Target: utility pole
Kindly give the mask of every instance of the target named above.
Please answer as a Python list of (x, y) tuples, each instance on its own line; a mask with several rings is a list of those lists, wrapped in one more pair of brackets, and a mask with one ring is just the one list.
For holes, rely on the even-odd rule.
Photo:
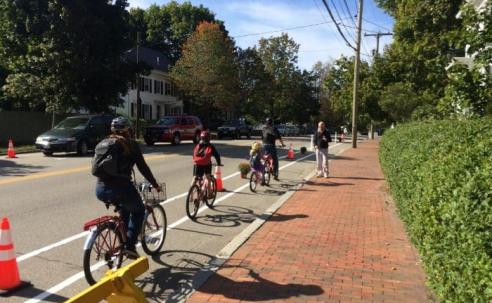
[[(382, 33), (378, 31), (378, 33), (374, 34), (369, 34), (365, 33), (364, 36), (369, 37), (375, 36), (377, 41), (376, 48), (376, 50), (374, 54), (374, 58), (380, 57), (379, 56), (379, 40), (381, 36), (393, 35), (394, 34), (389, 32), (385, 33)], [(374, 139), (374, 128), (373, 121), (371, 121), (369, 133), (369, 137), (370, 139)]]
[(394, 34), (389, 32), (385, 33), (377, 32), (379, 33), (373, 34), (369, 34), (365, 33), (364, 36), (375, 36), (377, 41), (375, 57), (377, 57), (379, 54), (379, 40), (381, 36), (393, 35)]
[(357, 106), (359, 95), (359, 73), (360, 59), (361, 37), (362, 22), (363, 6), (363, 0), (359, 0), (358, 3), (357, 26), (357, 38), (355, 51), (356, 51), (355, 61), (354, 68), (354, 83), (353, 92), (352, 115), (352, 147), (357, 149)]
[[(140, 132), (139, 125), (139, 120), (141, 116), (141, 110), (142, 104), (140, 96), (140, 84), (141, 86), (140, 79), (141, 81), (140, 76), (138, 72), (137, 74), (136, 84), (137, 88), (137, 100), (136, 107), (137, 105), (136, 116), (136, 121), (135, 125), (136, 129), (136, 133), (135, 135), (138, 140)], [(140, 32), (137, 32), (136, 56), (137, 67), (138, 69), (139, 59), (139, 52), (140, 36)]]

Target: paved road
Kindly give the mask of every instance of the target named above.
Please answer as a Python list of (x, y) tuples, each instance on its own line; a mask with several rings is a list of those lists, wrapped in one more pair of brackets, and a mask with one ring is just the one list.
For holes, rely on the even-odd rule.
[[(0, 159), (0, 216), (8, 216), (11, 222), (14, 242), (22, 279), (32, 281), (33, 287), (23, 290), (8, 298), (1, 298), (0, 302), (62, 302), (87, 287), (82, 271), (82, 249), (85, 236), (82, 232), (84, 222), (109, 212), (95, 199), (94, 190), (95, 179), (89, 173), (90, 157), (62, 155), (49, 158), (37, 153), (21, 155), (16, 160)], [(164, 204), (170, 227), (162, 253), (151, 260), (150, 269), (139, 281), (151, 302), (177, 302), (189, 291), (188, 283), (197, 272), (207, 264), (220, 250), (286, 192), (290, 190), (313, 170), (314, 156), (305, 155), (304, 159), (297, 155), (298, 162), (282, 160), (281, 180), (255, 194), (250, 193), (245, 180), (239, 178), (236, 167), (247, 155), (252, 140), (233, 140), (228, 141), (217, 141), (216, 145), (223, 158), (224, 165), (222, 175), (227, 192), (219, 194), (214, 210), (206, 210), (200, 214), (196, 223), (186, 219), (184, 200), (191, 178), (192, 165), (191, 160), (192, 143), (184, 143), (179, 146), (159, 145), (146, 149), (145, 157), (158, 180), (167, 184), (168, 200)], [(292, 143), (295, 149), (310, 144), (305, 138), (287, 139), (286, 144)], [(330, 151), (334, 153), (348, 145), (339, 144)], [(284, 150), (279, 153), (285, 156), (288, 151)]]

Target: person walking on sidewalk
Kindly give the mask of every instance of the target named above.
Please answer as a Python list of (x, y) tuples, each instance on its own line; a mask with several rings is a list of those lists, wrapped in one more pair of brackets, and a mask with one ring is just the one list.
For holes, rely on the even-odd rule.
[(265, 153), (271, 155), (273, 162), (273, 175), (275, 180), (278, 180), (279, 170), (279, 166), (276, 145), (275, 146), (276, 140), (280, 141), (282, 147), (285, 146), (278, 130), (276, 127), (274, 127), (272, 118), (267, 118), (266, 123), (262, 131), (262, 140)]
[(327, 131), (325, 123), (322, 121), (318, 123), (318, 128), (315, 135), (314, 141), (314, 145), (316, 154), (317, 168), (317, 177), (323, 177), (327, 178), (329, 173), (328, 158), (328, 146), (331, 141), (331, 137), (328, 131)]

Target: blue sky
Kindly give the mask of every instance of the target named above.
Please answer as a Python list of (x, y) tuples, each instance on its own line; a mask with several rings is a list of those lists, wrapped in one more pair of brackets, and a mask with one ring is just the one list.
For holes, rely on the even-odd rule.
[[(347, 47), (333, 23), (318, 24), (331, 21), (328, 13), (321, 0), (194, 0), (190, 1), (195, 5), (203, 5), (211, 10), (216, 14), (216, 18), (224, 21), (229, 34), (235, 39), (237, 45), (243, 48), (256, 45), (260, 38), (265, 37), (278, 36), (281, 32), (239, 37), (243, 35), (261, 33), (289, 28), (315, 24), (319, 25), (285, 31), (300, 45), (298, 64), (300, 68), (311, 69), (316, 60), (326, 62), (336, 59), (341, 55), (353, 55), (354, 51)], [(388, 32), (393, 28), (393, 19), (376, 6), (373, 0), (365, 0), (364, 4), (363, 19), (363, 33)], [(355, 39), (355, 18), (353, 22), (347, 12), (347, 6), (350, 11), (350, 15), (355, 16), (357, 0), (327, 0), (337, 20), (338, 18), (337, 12), (333, 9), (333, 2), (347, 27), (342, 29), (347, 34), (347, 39), (353, 43)], [(362, 37), (362, 60), (368, 60), (376, 46), (376, 37)], [(154, 3), (161, 5), (170, 2), (166, 0), (128, 0), (130, 7), (137, 7), (146, 8)], [(392, 36), (382, 36), (380, 40), (380, 53), (384, 46), (392, 41)], [(179, 3), (185, 2), (180, 0)]]

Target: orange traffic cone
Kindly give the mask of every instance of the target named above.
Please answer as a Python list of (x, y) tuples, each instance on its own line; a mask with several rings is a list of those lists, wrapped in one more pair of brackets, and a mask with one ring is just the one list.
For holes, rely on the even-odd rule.
[(25, 286), (29, 285), (30, 283), (21, 281), (20, 278), (11, 235), (10, 232), (10, 226), (9, 222), (7, 218), (3, 218), (0, 225), (0, 272), (2, 273), (0, 276), (0, 296), (5, 296), (9, 295), (13, 291)]
[(7, 153), (7, 157), (10, 158), (16, 158), (16, 155), (13, 144), (12, 139), (9, 139), (9, 141)]
[(224, 190), (222, 180), (220, 166), (216, 166), (215, 172), (215, 176), (217, 189), (218, 192), (222, 192), (226, 190), (225, 189)]
[(288, 152), (287, 157), (287, 158), (292, 160), (293, 159), (295, 158), (295, 154), (291, 143), (290, 148)]

